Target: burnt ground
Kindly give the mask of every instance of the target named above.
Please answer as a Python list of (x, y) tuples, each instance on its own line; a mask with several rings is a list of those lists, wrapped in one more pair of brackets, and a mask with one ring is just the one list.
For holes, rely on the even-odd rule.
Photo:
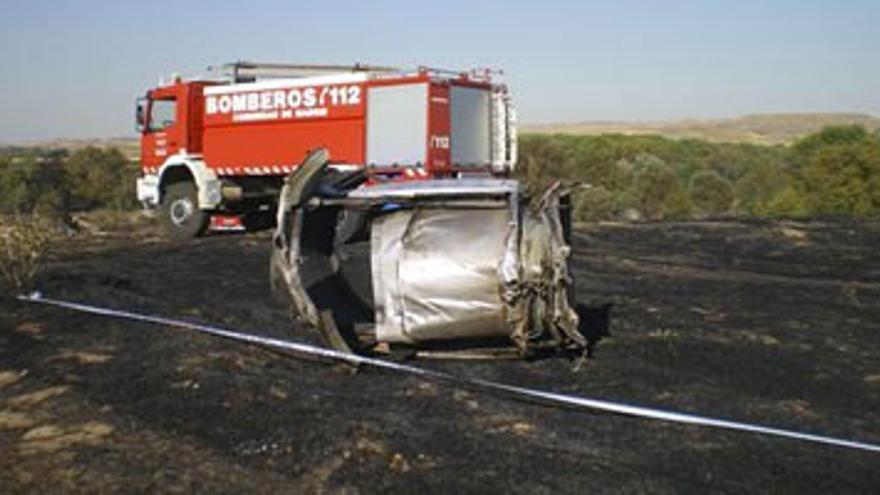
[[(880, 455), (767, 437), (526, 404), (375, 370), (352, 374), (336, 366), (295, 360), (272, 352), (181, 330), (109, 319), (7, 300), (0, 301), (0, 492), (487, 492), (649, 493), (684, 492), (877, 492), (880, 488)], [(595, 358), (577, 373), (564, 357), (532, 361), (423, 361), (419, 364), (461, 375), (804, 430), (880, 443), (880, 223), (830, 222), (784, 223), (730, 222), (589, 226), (577, 230), (574, 260), (582, 303), (614, 302), (613, 337), (600, 343)], [(217, 324), (262, 334), (318, 342), (313, 335), (290, 324), (285, 308), (269, 297), (267, 234), (207, 238), (190, 245), (174, 245), (141, 231), (66, 240), (64, 253), (49, 264), (39, 283), (46, 295)]]

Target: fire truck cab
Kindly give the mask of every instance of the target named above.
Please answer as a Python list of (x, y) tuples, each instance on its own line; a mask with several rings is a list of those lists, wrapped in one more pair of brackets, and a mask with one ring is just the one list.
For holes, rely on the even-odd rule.
[(241, 230), (252, 215), (272, 212), (285, 177), (295, 170), (312, 149), (327, 149), (333, 169), (343, 171), (360, 170), (370, 178), (367, 184), (395, 181), (509, 174), (516, 162), (515, 112), (506, 86), (492, 81), (488, 71), (453, 72), (422, 68), (411, 71), (369, 66), (309, 66), (237, 62), (223, 66), (221, 76), (188, 79), (176, 78), (149, 91), (136, 102), (136, 120), (141, 139), (142, 176), (137, 181), (138, 199), (148, 207), (160, 207), (161, 217), (172, 236), (182, 238), (197, 236), (208, 230)]

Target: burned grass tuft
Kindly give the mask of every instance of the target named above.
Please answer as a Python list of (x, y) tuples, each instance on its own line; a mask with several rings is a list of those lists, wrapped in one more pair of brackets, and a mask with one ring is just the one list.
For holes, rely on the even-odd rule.
[(15, 217), (10, 220), (0, 221), (0, 273), (12, 289), (20, 293), (30, 291), (34, 288), (34, 283), (37, 275), (43, 266), (51, 246), (51, 237), (49, 225), (38, 217)]

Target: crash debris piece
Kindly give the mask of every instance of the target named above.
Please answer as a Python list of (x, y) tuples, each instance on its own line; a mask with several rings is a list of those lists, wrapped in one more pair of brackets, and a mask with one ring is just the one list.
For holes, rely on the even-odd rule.
[(514, 351), (523, 356), (546, 350), (583, 350), (588, 346), (574, 304), (574, 285), (569, 267), (570, 229), (567, 188), (557, 183), (531, 206), (518, 181), (488, 177), (389, 182), (371, 185), (362, 170), (346, 173), (328, 170), (328, 154), (318, 149), (288, 177), (280, 197), (271, 268), (273, 287), (290, 305), (295, 315), (320, 331), (329, 345), (343, 351), (370, 352), (386, 347), (422, 350), (439, 349), (466, 352), (475, 348), (495, 347)]

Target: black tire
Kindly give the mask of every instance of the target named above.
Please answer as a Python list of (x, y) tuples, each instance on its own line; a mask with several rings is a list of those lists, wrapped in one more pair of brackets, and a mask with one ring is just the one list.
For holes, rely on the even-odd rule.
[(210, 216), (208, 213), (198, 208), (198, 199), (196, 187), (191, 181), (170, 183), (166, 188), (161, 207), (162, 215), (162, 222), (168, 235), (172, 238), (178, 240), (188, 240), (201, 236), (206, 230)]

